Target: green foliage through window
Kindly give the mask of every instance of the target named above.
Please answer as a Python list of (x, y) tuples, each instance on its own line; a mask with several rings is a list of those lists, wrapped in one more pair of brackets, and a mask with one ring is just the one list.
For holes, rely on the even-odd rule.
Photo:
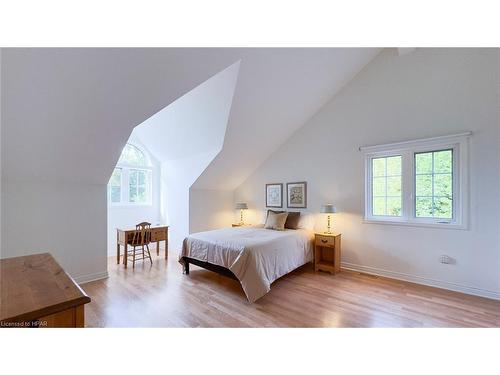
[(148, 203), (148, 175), (147, 177), (148, 171), (142, 170), (131, 169), (129, 173), (129, 201), (132, 203)]
[(442, 150), (433, 152), (415, 153), (415, 214), (417, 218), (434, 218), (453, 219), (453, 177), (452, 173), (453, 165), (453, 150)]
[(126, 144), (126, 145), (122, 151), (118, 164), (125, 164), (138, 167), (145, 167), (149, 166), (149, 161), (145, 154), (137, 147), (130, 144)]
[(402, 156), (391, 156), (391, 157), (372, 158), (372, 215), (395, 216), (402, 216)]
[(126, 204), (130, 203), (137, 204), (150, 204), (151, 200), (152, 186), (151, 188), (152, 174), (149, 158), (142, 150), (131, 144), (127, 144), (123, 150), (117, 166), (114, 170), (112, 175), (108, 183), (108, 201), (111, 203), (121, 203)]
[(120, 168), (115, 168), (111, 177), (108, 184), (108, 188), (109, 200), (113, 203), (119, 203), (121, 200), (121, 185), (122, 169)]

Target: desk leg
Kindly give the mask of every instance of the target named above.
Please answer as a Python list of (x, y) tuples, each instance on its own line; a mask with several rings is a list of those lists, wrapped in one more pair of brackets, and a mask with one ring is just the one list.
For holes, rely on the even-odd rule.
[(165, 242), (165, 259), (168, 259), (168, 237), (167, 235)]
[(157, 256), (159, 256), (159, 251), (160, 241), (157, 241), (156, 246), (157, 244), (156, 248), (157, 246)]
[(125, 243), (124, 248), (125, 253), (124, 254), (124, 268), (127, 268), (127, 261), (128, 257), (127, 254), (128, 248), (127, 243)]
[(117, 229), (116, 241), (117, 239), (117, 264), (120, 264), (120, 252), (119, 237), (119, 233)]

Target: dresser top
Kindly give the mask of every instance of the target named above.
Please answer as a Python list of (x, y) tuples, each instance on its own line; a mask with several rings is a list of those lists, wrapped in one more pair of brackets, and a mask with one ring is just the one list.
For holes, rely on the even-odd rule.
[(335, 237), (341, 235), (341, 233), (335, 232), (330, 233), (322, 232), (315, 232), (315, 235), (318, 236)]
[(0, 260), (0, 321), (12, 322), (33, 320), (90, 302), (90, 299), (71, 277), (65, 273), (49, 252), (31, 255), (4, 259)]

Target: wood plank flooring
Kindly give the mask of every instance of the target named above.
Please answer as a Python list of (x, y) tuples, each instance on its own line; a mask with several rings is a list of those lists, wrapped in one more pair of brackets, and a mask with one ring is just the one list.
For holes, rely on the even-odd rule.
[(81, 285), (93, 300), (85, 306), (86, 326), (91, 327), (500, 327), (500, 301), (491, 300), (395, 280), (347, 271), (334, 276), (321, 272), (315, 273), (309, 263), (273, 283), (270, 293), (252, 304), (248, 302), (238, 282), (192, 265), (190, 275), (183, 275), (175, 254), (171, 254), (168, 260), (155, 256), (152, 267), (148, 262), (136, 264), (135, 269), (116, 265), (116, 258), (110, 258), (108, 262), (110, 278)]

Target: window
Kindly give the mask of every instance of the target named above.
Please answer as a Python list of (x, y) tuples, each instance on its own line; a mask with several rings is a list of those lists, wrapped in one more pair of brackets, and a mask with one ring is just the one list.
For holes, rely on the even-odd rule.
[(122, 152), (116, 168), (114, 170), (108, 184), (108, 202), (112, 205), (148, 205), (152, 204), (152, 171), (150, 162), (148, 156), (141, 150), (137, 147), (131, 144), (127, 144), (124, 148)]
[(467, 190), (467, 140), (471, 133), (465, 133), (456, 135), (376, 146), (360, 147), (365, 154), (366, 175), (365, 188), (365, 221), (398, 224), (461, 228), (466, 228)]
[(453, 219), (453, 184), (452, 173), (453, 165), (452, 161), (453, 157), (453, 150), (441, 150), (439, 151), (415, 153), (415, 206), (416, 217)]
[(393, 156), (389, 157), (372, 158), (372, 198), (373, 202), (372, 211), (372, 215), (391, 216), (401, 216), (402, 212), (401, 177), (401, 156)]
[(121, 197), (122, 175), (122, 169), (120, 168), (115, 168), (109, 182), (109, 199), (111, 203), (120, 203), (121, 201)]

